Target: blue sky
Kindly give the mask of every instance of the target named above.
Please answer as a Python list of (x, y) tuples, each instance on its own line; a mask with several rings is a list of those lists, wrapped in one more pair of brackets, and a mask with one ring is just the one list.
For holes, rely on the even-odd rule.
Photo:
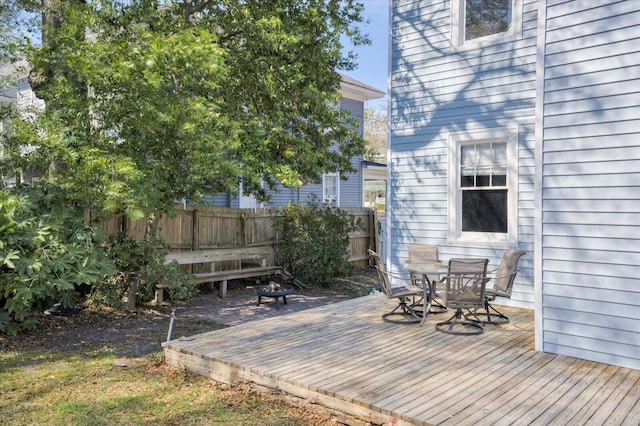
[[(388, 55), (388, 24), (389, 0), (362, 0), (365, 7), (364, 14), (365, 20), (369, 20), (369, 24), (363, 24), (361, 27), (365, 33), (369, 34), (371, 41), (371, 45), (365, 46), (360, 46), (354, 49), (358, 56), (358, 68), (353, 71), (345, 72), (345, 74), (362, 82), (386, 93), (387, 89)], [(370, 103), (382, 102), (380, 100), (375, 100)]]

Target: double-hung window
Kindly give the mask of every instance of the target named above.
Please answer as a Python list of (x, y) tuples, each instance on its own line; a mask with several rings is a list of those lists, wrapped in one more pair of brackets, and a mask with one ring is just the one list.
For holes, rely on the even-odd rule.
[(452, 44), (455, 48), (468, 44), (475, 45), (518, 36), (522, 27), (522, 0), (452, 0), (451, 12), (452, 16), (451, 34)]
[(323, 175), (323, 202), (328, 205), (339, 206), (339, 175), (336, 173), (328, 173)]
[(449, 186), (450, 190), (449, 203), (449, 241), (489, 243), (508, 243), (517, 241), (517, 132), (496, 130), (479, 132), (449, 135)]

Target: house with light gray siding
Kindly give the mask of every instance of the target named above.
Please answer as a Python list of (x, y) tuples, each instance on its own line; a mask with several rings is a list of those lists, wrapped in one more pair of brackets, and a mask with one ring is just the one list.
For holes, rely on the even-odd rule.
[(396, 270), (407, 257), (407, 244), (438, 244), (441, 258), (486, 256), (494, 268), (507, 248), (524, 250), (512, 296), (497, 303), (536, 310), (536, 349), (640, 370), (640, 130), (640, 1), (618, 0), (392, 0), (391, 4), (390, 57), (390, 139), (389, 186), (387, 205), (389, 249), (387, 260)]

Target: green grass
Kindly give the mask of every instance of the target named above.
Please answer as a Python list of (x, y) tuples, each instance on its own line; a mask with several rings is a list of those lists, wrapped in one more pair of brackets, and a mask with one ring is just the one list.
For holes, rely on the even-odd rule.
[[(163, 364), (160, 343), (167, 338), (168, 317), (157, 319), (153, 328), (149, 319), (155, 315), (122, 316), (114, 312), (104, 312), (85, 309), (71, 322), (64, 318), (48, 318), (49, 327), (40, 329), (25, 340), (0, 335), (0, 425), (274, 425), (282, 426), (335, 424), (327, 412), (311, 407), (291, 404), (275, 391), (268, 393), (259, 393), (249, 386), (229, 386)], [(368, 294), (377, 281), (374, 269), (368, 269), (352, 276), (337, 281), (335, 290), (352, 297)], [(209, 319), (187, 319), (179, 318), (173, 330), (173, 338), (198, 334), (225, 327)], [(118, 366), (123, 361), (127, 367)]]
[[(319, 417), (301, 408), (286, 404), (273, 394), (261, 394), (247, 386), (229, 386), (167, 366), (162, 361), (161, 351), (141, 358), (127, 359), (118, 358), (110, 347), (66, 353), (40, 349), (3, 352), (0, 358), (0, 425), (166, 425), (199, 424), (250, 425), (316, 425), (325, 423), (328, 418)], [(117, 366), (121, 361), (126, 363), (127, 367)]]

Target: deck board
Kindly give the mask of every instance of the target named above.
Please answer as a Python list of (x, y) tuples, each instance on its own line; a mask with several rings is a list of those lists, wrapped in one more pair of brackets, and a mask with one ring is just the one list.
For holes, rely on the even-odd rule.
[(393, 306), (383, 295), (374, 295), (240, 325), (165, 343), (165, 359), (170, 365), (179, 366), (224, 382), (249, 381), (279, 389), (373, 423), (394, 422), (399, 425), (548, 424), (584, 424), (637, 425), (640, 418), (640, 371), (627, 369), (565, 356), (536, 352), (534, 347), (533, 312), (514, 308), (501, 309), (512, 319), (509, 324), (487, 327), (484, 334), (477, 336), (452, 336), (435, 331), (435, 324), (444, 316), (431, 314), (423, 326), (390, 324), (382, 321), (381, 315)]

